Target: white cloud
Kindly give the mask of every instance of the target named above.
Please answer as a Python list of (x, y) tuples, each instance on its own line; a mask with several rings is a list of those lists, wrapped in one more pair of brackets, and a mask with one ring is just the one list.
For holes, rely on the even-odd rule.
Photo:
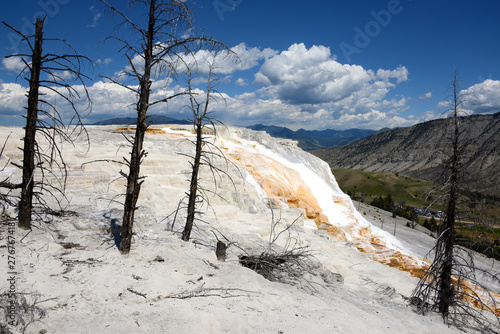
[(24, 108), (26, 105), (26, 95), (27, 89), (16, 83), (0, 83), (0, 101), (3, 101), (0, 105), (0, 114), (5, 115), (14, 115), (23, 112)]
[[(103, 115), (107, 118), (115, 117), (125, 115), (133, 115), (134, 109), (135, 96), (130, 90), (108, 82), (99, 81), (88, 87), (88, 91), (93, 103), (93, 108), (92, 117), (98, 117)], [(0, 86), (0, 100), (3, 102), (0, 105), (0, 116), (20, 114), (25, 112), (24, 108), (27, 104), (26, 97), (27, 88), (15, 83), (2, 83)], [(71, 119), (73, 112), (67, 104), (53, 92), (42, 88), (41, 92), (45, 94), (44, 99), (54, 104), (54, 99), (57, 98), (56, 103), (58, 110), (65, 121)], [(75, 105), (82, 115), (86, 115), (88, 106), (85, 100), (75, 100)], [(74, 85), (72, 87), (82, 96), (86, 95), (81, 85)]]
[(432, 120), (440, 117), (440, 114), (436, 114), (433, 110), (430, 110), (420, 114), (418, 118), (419, 120), (419, 122), (423, 122)]
[(500, 111), (500, 81), (498, 80), (487, 79), (481, 83), (472, 86), (465, 90), (461, 91), (461, 93), (465, 100), (464, 107), (470, 110), (474, 113), (495, 113)]
[[(233, 97), (223, 94), (224, 100), (219, 97), (211, 105), (211, 110), (215, 112), (214, 116), (229, 125), (252, 125), (258, 123), (282, 125), (295, 129), (304, 128), (308, 129), (345, 128), (379, 128), (387, 126), (401, 126), (414, 124), (416, 120), (408, 121), (398, 117), (396, 112), (382, 112), (375, 109), (365, 113), (341, 113), (335, 112), (327, 105), (323, 107), (316, 106), (307, 110), (304, 106), (286, 104), (278, 99), (259, 99), (257, 92), (247, 92)], [(106, 118), (121, 117), (135, 117), (135, 106), (136, 98), (135, 94), (126, 88), (106, 81), (98, 81), (89, 86), (88, 90), (93, 102), (93, 112), (85, 121), (92, 122)], [(4, 101), (0, 108), (1, 116), (19, 114), (24, 111), (26, 88), (18, 84), (0, 84), (0, 100)], [(190, 111), (185, 107), (188, 103), (186, 95), (171, 100), (166, 104), (160, 104), (150, 109), (149, 114), (162, 114), (181, 119), (187, 119), (190, 115)], [(153, 81), (152, 87), (151, 102), (183, 91), (185, 88), (179, 85), (171, 86), (169, 80)], [(66, 120), (72, 116), (71, 110), (58, 100), (57, 104)], [(398, 99), (388, 102), (391, 106), (404, 105), (404, 101)], [(86, 105), (79, 101), (77, 105), (80, 110), (85, 110)], [(48, 92), (47, 99), (53, 99), (53, 94)], [(82, 86), (73, 86), (81, 93)]]
[(107, 65), (113, 61), (113, 59), (111, 58), (105, 58), (104, 60), (98, 59), (96, 62), (96, 64), (102, 64)]
[(234, 98), (238, 100), (252, 100), (256, 98), (256, 94), (252, 92), (253, 93), (245, 93), (238, 95), (237, 94)]
[(312, 46), (309, 50), (302, 44), (294, 44), (287, 50), (266, 60), (260, 70), (255, 76), (255, 84), (265, 85), (259, 92), (264, 95), (272, 98), (276, 98), (293, 105), (301, 105), (308, 104), (313, 105), (329, 103), (335, 111), (352, 113), (364, 111), (369, 112), (371, 108), (382, 101), (391, 88), (408, 79), (408, 70), (403, 66), (390, 70), (379, 69), (376, 73), (371, 70), (366, 70), (359, 65), (339, 64), (332, 55), (329, 48), (324, 46)]
[(49, 80), (57, 82), (65, 81), (66, 80), (72, 79), (74, 78), (74, 74), (73, 74), (69, 71), (54, 71), (53, 70), (52, 75), (48, 75)]
[[(228, 82), (232, 77), (228, 75), (238, 71), (248, 70), (259, 65), (259, 62), (269, 58), (278, 52), (268, 48), (262, 49), (254, 47), (250, 48), (245, 43), (241, 43), (232, 48), (235, 55), (226, 53), (217, 54), (216, 52), (204, 49), (198, 51), (191, 55), (181, 54), (179, 59), (169, 60), (170, 66), (178, 73), (186, 73), (186, 65), (189, 66), (192, 72), (198, 75), (204, 76), (208, 75), (211, 65), (214, 64), (213, 74), (225, 75), (221, 81)], [(128, 63), (124, 69), (114, 73), (113, 79), (122, 82), (130, 76), (126, 75), (132, 72), (132, 68)], [(143, 67), (144, 60), (142, 55), (136, 54), (132, 59), (133, 66), (137, 71), (141, 72)], [(159, 67), (153, 69), (152, 73), (154, 78), (160, 73)], [(236, 85), (245, 85), (245, 81), (238, 79)], [(109, 58), (103, 61), (98, 60), (97, 63), (105, 63)], [(216, 62), (213, 61), (216, 56)]]
[(391, 83), (390, 82), (391, 79), (396, 79), (396, 84), (407, 81), (408, 79), (408, 71), (405, 67), (400, 65), (397, 69), (393, 70), (389, 70), (379, 69), (377, 71), (377, 78), (388, 84), (388, 86), (392, 87), (396, 86)]
[(87, 25), (87, 27), (92, 28), (93, 28), (97, 27), (99, 19), (103, 16), (102, 15), (93, 5), (89, 8), (93, 15), (93, 19), (92, 23)]
[(23, 61), (21, 57), (17, 56), (13, 56), (15, 57), (6, 58), (2, 59), (2, 61), (3, 69), (17, 73), (20, 73), (26, 66)]
[(418, 99), (423, 100), (432, 98), (432, 92), (428, 92), (423, 95), (418, 97)]
[(241, 125), (245, 126), (259, 123), (286, 126), (292, 129), (296, 130), (300, 128), (311, 129), (336, 129), (359, 128), (379, 129), (385, 127), (395, 127), (410, 126), (415, 124), (418, 120), (409, 120), (399, 116), (393, 112), (384, 112), (377, 110), (372, 110), (366, 113), (348, 114), (337, 114), (326, 108), (318, 108), (305, 111), (301, 106), (295, 105), (288, 105), (276, 99), (264, 100), (255, 98), (254, 94), (250, 93), (246, 93), (228, 98), (226, 98), (225, 105), (220, 108), (213, 106), (215, 110), (225, 110), (214, 115), (228, 125)]
[(351, 115), (345, 114), (339, 119), (334, 122), (339, 125), (337, 127), (345, 127), (349, 124), (353, 127), (363, 128), (378, 129), (386, 127), (390, 128), (401, 127), (405, 127), (413, 125), (417, 123), (417, 120), (406, 119), (402, 117), (389, 113), (385, 113), (378, 110), (371, 110), (369, 113)]
[(440, 110), (444, 108), (449, 108), (452, 104), (453, 103), (449, 100), (445, 100), (447, 101), (442, 101), (438, 102), (437, 106), (438, 110)]
[(118, 116), (122, 114), (126, 115), (133, 112), (135, 99), (134, 93), (127, 89), (118, 85), (109, 82), (99, 81), (87, 88), (91, 97), (93, 105), (93, 112), (94, 116), (105, 114), (113, 115), (113, 117)]
[(247, 86), (248, 84), (245, 79), (241, 78), (238, 78), (235, 83), (236, 85), (241, 86)]
[[(391, 94), (396, 86), (408, 80), (408, 71), (403, 65), (393, 69), (366, 69), (358, 65), (341, 64), (332, 56), (329, 48), (324, 46), (314, 46), (308, 49), (302, 44), (295, 44), (280, 53), (270, 49), (254, 48), (240, 44), (234, 47), (240, 58), (240, 62), (221, 58), (218, 63), (219, 68), (218, 72), (225, 80), (230, 80), (233, 73), (254, 68), (257, 73), (254, 82), (263, 86), (257, 91), (250, 90), (240, 95), (230, 96), (224, 94), (225, 102), (220, 98), (212, 103), (211, 108), (214, 116), (229, 125), (249, 125), (260, 123), (281, 125), (296, 129), (300, 128), (313, 129), (378, 128), (413, 125), (419, 120), (418, 116), (411, 119), (402, 118), (400, 114), (408, 109), (409, 97)], [(93, 114), (86, 120), (90, 122), (106, 118), (135, 115), (136, 95), (129, 90), (104, 80), (93, 83), (88, 89), (93, 102)], [(166, 114), (172, 117), (186, 119), (189, 115), (187, 97), (183, 96), (152, 108), (148, 114)], [(154, 79), (152, 86), (151, 102), (183, 91), (185, 83), (181, 80), (181, 85), (173, 86), (172, 80), (162, 80)], [(196, 53), (197, 60), (213, 59), (214, 54), (205, 50)], [(200, 83), (206, 83), (206, 72), (208, 67), (197, 72)], [(237, 78), (232, 84), (244, 85), (248, 82), (236, 74)], [(133, 60), (135, 66), (140, 69), (142, 61), (141, 56), (136, 56)], [(26, 88), (19, 87), (18, 97), (23, 100)], [(97, 60), (101, 64), (110, 63), (111, 58)], [(6, 107), (0, 107), (0, 114), (7, 114)], [(22, 110), (23, 104), (18, 102), (17, 110)], [(4, 93), (0, 93), (0, 100), (4, 99)], [(10, 110), (14, 109), (12, 101)]]
[[(275, 55), (278, 52), (269, 48), (262, 49), (255, 47), (248, 47), (245, 43), (241, 43), (231, 48), (235, 55), (219, 54), (215, 63), (214, 73), (223, 74), (231, 74), (237, 71), (244, 71), (258, 66), (260, 61), (265, 60)], [(204, 50), (199, 50), (192, 55), (183, 55), (184, 60), (190, 67), (195, 68), (195, 63), (198, 74), (206, 75), (209, 71), (209, 65), (213, 63), (216, 54), (214, 51)], [(179, 71), (183, 71), (182, 67)]]
[(237, 66), (234, 70), (247, 70), (257, 66), (260, 60), (265, 60), (277, 54), (277, 51), (269, 48), (261, 49), (254, 47), (248, 47), (245, 43), (241, 43), (233, 48), (232, 46), (232, 51), (235, 52), (238, 57)]
[[(480, 114), (495, 113), (500, 111), (500, 81), (498, 80), (487, 79), (482, 82), (472, 86), (459, 92), (461, 102), (459, 114), (464, 116), (474, 114)], [(419, 120), (424, 121), (435, 119), (447, 114), (452, 108), (453, 104), (452, 100), (439, 101), (436, 107), (436, 111), (428, 111), (420, 115)]]

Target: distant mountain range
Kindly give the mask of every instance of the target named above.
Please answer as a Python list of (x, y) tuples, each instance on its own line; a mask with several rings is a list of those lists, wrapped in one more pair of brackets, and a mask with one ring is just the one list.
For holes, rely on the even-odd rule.
[[(343, 131), (329, 129), (320, 131), (318, 130), (307, 130), (301, 129), (294, 131), (285, 127), (273, 126), (268, 126), (260, 124), (246, 127), (257, 131), (266, 131), (270, 136), (298, 140), (298, 146), (304, 150), (309, 151), (329, 147), (343, 146), (372, 135), (378, 131), (372, 130), (357, 129), (341, 130)], [(378, 132), (385, 131), (390, 129), (383, 129)]]
[[(320, 131), (316, 130), (311, 131), (302, 129), (295, 131), (285, 127), (273, 126), (268, 126), (261, 124), (247, 126), (247, 128), (258, 131), (264, 131), (274, 137), (290, 139), (298, 141), (298, 146), (304, 150), (309, 151), (329, 147), (341, 146), (346, 145), (379, 132), (386, 131), (390, 129), (383, 129), (379, 131), (359, 129), (352, 129), (340, 131), (336, 130), (324, 130)], [(180, 120), (165, 116), (153, 115), (147, 119), (154, 124), (191, 124), (191, 122), (184, 120)], [(124, 117), (122, 118), (116, 118), (105, 120), (91, 124), (92, 125), (118, 125), (135, 124), (137, 119), (132, 117)]]
[[(361, 170), (373, 172), (397, 172), (410, 176), (431, 181), (438, 181), (442, 173), (443, 163), (447, 158), (446, 154), (450, 152), (450, 142), (452, 127), (452, 119), (437, 119), (405, 128), (401, 128), (373, 135), (346, 146), (323, 149), (310, 152), (330, 163), (331, 168), (344, 168)], [(485, 115), (474, 115), (460, 118), (461, 125), (466, 129), (463, 135), (463, 139), (470, 142), (463, 152), (463, 174), (464, 186), (470, 190), (500, 196), (500, 113)]]

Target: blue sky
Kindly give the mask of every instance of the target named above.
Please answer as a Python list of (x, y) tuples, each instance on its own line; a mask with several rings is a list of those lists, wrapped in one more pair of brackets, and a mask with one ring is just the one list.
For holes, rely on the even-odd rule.
[[(448, 88), (455, 68), (459, 71), (463, 92), (469, 97), (465, 107), (470, 113), (491, 113), (500, 111), (500, 67), (498, 62), (500, 51), (500, 2), (490, 0), (478, 2), (459, 0), (428, 1), (420, 0), (281, 1), (277, 0), (197, 0), (194, 8), (196, 31), (211, 35), (233, 48), (240, 58), (238, 64), (223, 60), (219, 65), (222, 82), (217, 89), (225, 96), (225, 103), (213, 104), (215, 116), (230, 125), (249, 125), (258, 123), (308, 129), (380, 128), (405, 126), (440, 117), (450, 92)], [(94, 80), (87, 83), (93, 103), (92, 113), (84, 118), (88, 123), (113, 117), (134, 116), (133, 97), (100, 76), (116, 76), (127, 64), (116, 43), (98, 43), (111, 33), (119, 20), (109, 15), (98, 0), (3, 0), (0, 6), (0, 19), (19, 29), (29, 32), (36, 17), (46, 13), (45, 36), (65, 39), (79, 52), (97, 62), (98, 67), (86, 73)], [(3, 59), (9, 54), (26, 52), (8, 28), (1, 25), (0, 41), (0, 125), (22, 125), (27, 83), (17, 75), (22, 65), (17, 59)], [(180, 98), (169, 103), (168, 107), (155, 108), (150, 112), (178, 118), (188, 118), (185, 99)], [(166, 82), (158, 80), (154, 86), (156, 96), (184, 89), (184, 82)], [(136, 9), (130, 16), (135, 20), (145, 19)], [(122, 4), (126, 1), (109, 0), (114, 4)], [(44, 50), (51, 51), (48, 43)]]

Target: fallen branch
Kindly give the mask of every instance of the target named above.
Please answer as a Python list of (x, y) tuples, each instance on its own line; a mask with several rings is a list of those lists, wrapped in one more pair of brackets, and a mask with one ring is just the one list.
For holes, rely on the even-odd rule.
[(164, 299), (183, 299), (203, 297), (216, 297), (225, 298), (248, 297), (252, 294), (256, 295), (260, 295), (262, 293), (254, 291), (235, 288), (204, 288), (205, 282), (201, 286), (194, 290), (189, 290), (181, 292), (177, 294), (173, 294), (166, 296), (159, 296), (154, 298), (153, 301), (158, 301)]
[(128, 291), (135, 294), (140, 296), (146, 299), (147, 299), (146, 294), (141, 293), (136, 291), (131, 288), (127, 288), (127, 292)]

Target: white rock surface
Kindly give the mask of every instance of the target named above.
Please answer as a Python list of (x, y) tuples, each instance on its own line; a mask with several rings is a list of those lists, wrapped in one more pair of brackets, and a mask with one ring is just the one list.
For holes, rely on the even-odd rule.
[[(124, 191), (125, 180), (119, 178), (120, 165), (106, 162), (88, 162), (105, 159), (121, 161), (129, 152), (125, 139), (110, 126), (88, 128), (91, 144), (89, 149), (80, 141), (74, 146), (64, 144), (64, 154), (69, 171), (66, 193), (69, 203), (65, 209), (76, 214), (54, 218), (50, 221), (36, 221), (31, 233), (16, 229), (16, 292), (30, 294), (46, 312), (46, 316), (28, 326), (26, 333), (38, 333), (42, 330), (52, 333), (355, 333), (457, 333), (457, 329), (447, 328), (438, 315), (420, 316), (407, 307), (402, 297), (410, 294), (417, 280), (408, 273), (375, 262), (370, 254), (358, 252), (352, 244), (337, 242), (306, 219), (299, 220), (294, 232), (304, 244), (309, 245), (325, 269), (343, 275), (344, 283), (317, 285), (314, 295), (297, 286), (268, 281), (253, 271), (239, 265), (237, 256), (243, 253), (241, 249), (261, 251), (269, 237), (271, 214), (261, 198), (265, 195), (256, 188), (246, 172), (239, 173), (234, 165), (227, 167), (235, 186), (224, 177), (218, 181), (221, 197), (211, 196), (211, 208), (206, 210), (202, 218), (208, 223), (198, 223), (193, 235), (194, 243), (181, 241), (179, 235), (170, 231), (173, 221), (168, 217), (188, 189), (189, 159), (176, 153), (191, 153), (193, 146), (184, 138), (167, 134), (146, 135), (145, 147), (149, 154), (142, 165), (142, 173), (147, 176), (141, 192), (131, 253), (127, 256), (121, 256), (113, 241), (113, 226), (121, 223), (120, 193)], [(4, 155), (0, 161), (0, 168), (9, 160), (19, 163), (21, 156), (19, 149), (23, 129), (0, 127), (0, 144), (10, 134)], [(399, 225), (398, 232), (403, 247), (422, 256), (432, 243), (432, 238)], [(8, 289), (6, 239), (7, 225), (1, 224), (0, 292)], [(212, 231), (222, 234), (238, 244), (229, 247), (227, 262), (218, 262), (214, 252), (216, 240)], [(276, 154), (282, 157), (292, 155), (283, 153), (286, 148), (277, 141), (260, 133), (254, 134), (268, 148), (277, 147)], [(299, 216), (302, 210), (283, 207), (281, 216), (290, 222)], [(292, 163), (310, 161), (304, 152), (295, 152)], [(12, 175), (12, 181), (19, 180), (16, 170), (9, 166), (1, 175)], [(212, 187), (211, 174), (206, 173), (201, 177), (205, 186)], [(182, 219), (173, 226), (174, 232), (182, 229)], [(378, 213), (366, 216), (367, 222)], [(318, 277), (310, 277), (311, 281), (318, 282)]]

